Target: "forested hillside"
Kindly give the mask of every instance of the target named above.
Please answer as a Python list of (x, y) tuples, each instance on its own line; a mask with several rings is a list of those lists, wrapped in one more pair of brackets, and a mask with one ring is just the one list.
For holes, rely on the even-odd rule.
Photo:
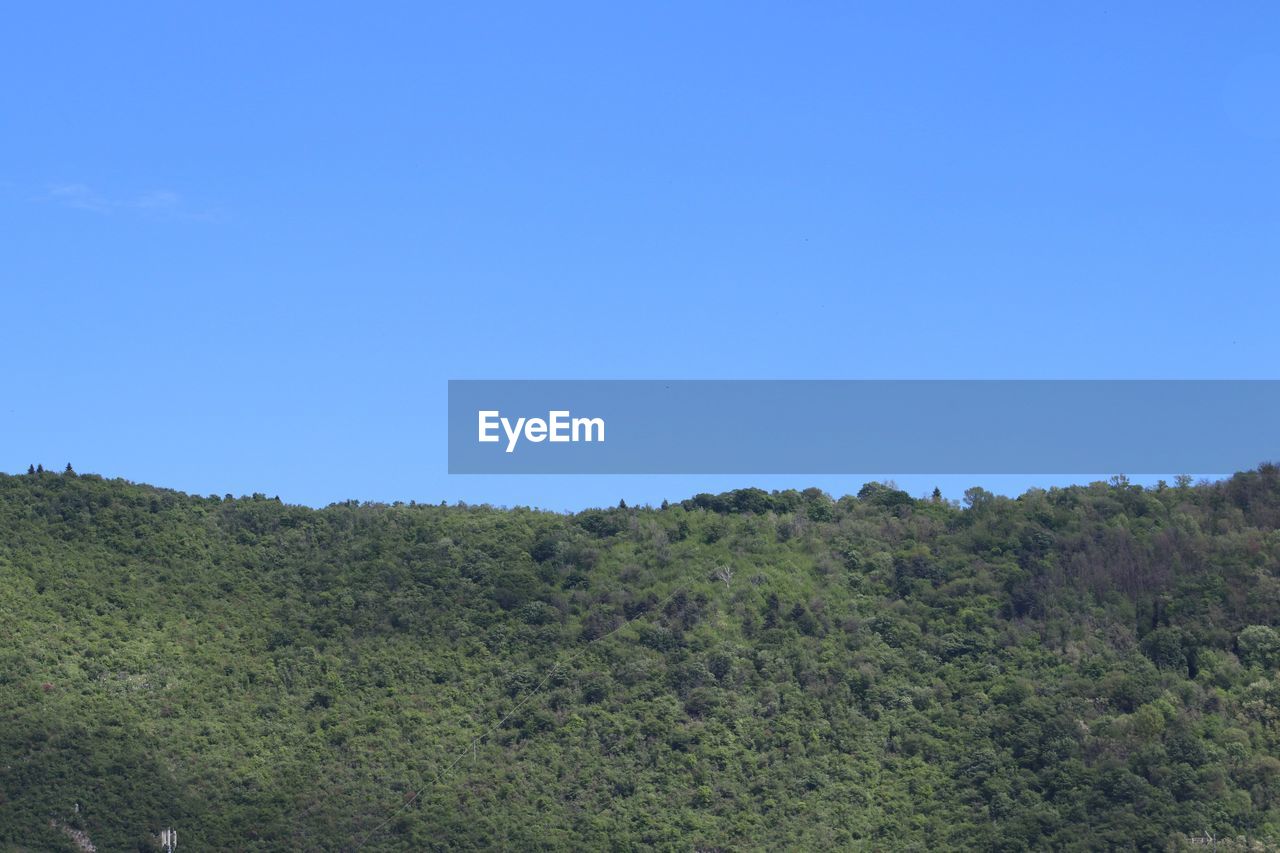
[(567, 515), (486, 507), (346, 503), (315, 511), (264, 497), (201, 497), (69, 472), (0, 477), (0, 843), (13, 850), (77, 850), (70, 831), (82, 830), (100, 851), (154, 850), (159, 829), (176, 827), (184, 850), (666, 849), (671, 850), (1185, 849), (1209, 833), (1222, 849), (1278, 849), (1280, 821), (1280, 469), (1266, 466), (1221, 482), (1140, 488), (1122, 480), (1006, 498), (971, 489), (963, 507), (873, 484), (837, 501), (818, 491), (771, 493), (749, 489), (654, 509), (622, 507)]

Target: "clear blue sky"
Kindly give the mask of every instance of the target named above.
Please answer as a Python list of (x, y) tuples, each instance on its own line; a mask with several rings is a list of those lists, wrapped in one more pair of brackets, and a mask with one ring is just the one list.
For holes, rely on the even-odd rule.
[[(310, 505), (345, 499), (494, 502), (560, 507), (652, 501), (750, 484), (856, 490), (861, 478), (448, 477), (444, 433), (447, 378), (1276, 378), (1280, 297), (1280, 6), (1274, 3), (1126, 3), (1049, 5), (1009, 3), (576, 4), (298, 4), (272, 12), (260, 4), (19, 4), (6, 10), (0, 72), (0, 303), (4, 311), (0, 470), (17, 472), (38, 461), (210, 494), (263, 492)], [(938, 478), (951, 496), (974, 482), (1009, 492), (1030, 478)], [(933, 488), (933, 478), (899, 478), (915, 494)]]

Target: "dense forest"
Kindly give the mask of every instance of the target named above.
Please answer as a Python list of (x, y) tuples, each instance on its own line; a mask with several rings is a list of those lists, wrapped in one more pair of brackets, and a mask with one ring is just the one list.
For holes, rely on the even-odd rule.
[(650, 508), (607, 508), (567, 514), (483, 506), (343, 503), (316, 510), (265, 497), (202, 497), (90, 475), (36, 471), (0, 479), (0, 846), (10, 850), (156, 850), (159, 830), (174, 827), (185, 850), (915, 850), (1280, 849), (1280, 469), (1267, 465), (1222, 481), (1137, 487), (1124, 480), (1003, 497), (972, 488), (961, 505), (870, 483), (853, 496), (747, 489)]

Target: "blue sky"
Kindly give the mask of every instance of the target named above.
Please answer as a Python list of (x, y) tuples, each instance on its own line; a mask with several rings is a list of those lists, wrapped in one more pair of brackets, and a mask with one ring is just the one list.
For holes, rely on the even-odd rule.
[[(1280, 220), (1280, 8), (1273, 3), (987, 4), (381, 4), (374, 7), (221, 3), (201, 9), (127, 3), (19, 6), (7, 11), (0, 68), (0, 304), (5, 314), (0, 470), (17, 472), (38, 461), (205, 493), (265, 492), (312, 505), (345, 499), (493, 502), (563, 508), (673, 498), (745, 485), (857, 491), (861, 477), (449, 477), (444, 469), (447, 378), (1276, 378)], [(1002, 492), (1080, 477), (1008, 478), (898, 478), (913, 493), (981, 484)]]

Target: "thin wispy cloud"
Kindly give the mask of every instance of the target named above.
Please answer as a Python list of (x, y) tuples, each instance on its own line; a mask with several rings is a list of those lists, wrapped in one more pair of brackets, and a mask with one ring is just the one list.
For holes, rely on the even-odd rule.
[(103, 197), (84, 184), (68, 183), (50, 186), (44, 199), (73, 209), (91, 211), (99, 213), (107, 213), (111, 211), (113, 205)]
[(173, 210), (182, 204), (182, 197), (176, 193), (169, 190), (154, 190), (141, 194), (133, 204), (141, 210)]
[(167, 218), (209, 220), (217, 218), (215, 213), (192, 209), (178, 192), (167, 189), (152, 189), (131, 195), (109, 196), (86, 184), (69, 182), (51, 184), (37, 200), (71, 209), (107, 215), (131, 213), (141, 215), (163, 216)]

